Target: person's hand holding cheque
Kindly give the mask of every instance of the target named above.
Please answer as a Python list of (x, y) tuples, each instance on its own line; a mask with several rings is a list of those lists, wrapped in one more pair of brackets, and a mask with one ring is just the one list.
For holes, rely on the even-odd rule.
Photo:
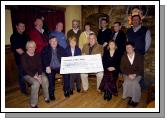
[(114, 71), (116, 69), (113, 67), (108, 67), (109, 72), (110, 71)]
[(103, 45), (104, 48), (108, 43), (106, 41)]
[(51, 73), (51, 69), (48, 65), (48, 67), (46, 67), (46, 73), (50, 74)]

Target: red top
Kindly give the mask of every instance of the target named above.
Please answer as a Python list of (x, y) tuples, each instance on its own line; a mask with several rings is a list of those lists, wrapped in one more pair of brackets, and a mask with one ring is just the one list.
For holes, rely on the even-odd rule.
[(48, 45), (48, 36), (45, 34), (40, 33), (37, 29), (34, 28), (30, 33), (29, 35), (31, 40), (33, 40), (36, 44), (36, 53), (41, 53), (41, 51), (42, 51), (44, 47)]

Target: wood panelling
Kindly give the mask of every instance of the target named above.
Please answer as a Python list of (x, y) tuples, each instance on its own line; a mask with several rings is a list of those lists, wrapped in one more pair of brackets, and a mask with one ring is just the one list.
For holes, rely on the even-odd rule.
[(18, 81), (18, 72), (17, 67), (15, 63), (15, 59), (10, 47), (10, 45), (8, 46), (6, 46), (5, 51), (5, 85), (6, 87), (11, 86), (12, 88), (13, 84), (17, 83), (16, 84), (19, 82)]

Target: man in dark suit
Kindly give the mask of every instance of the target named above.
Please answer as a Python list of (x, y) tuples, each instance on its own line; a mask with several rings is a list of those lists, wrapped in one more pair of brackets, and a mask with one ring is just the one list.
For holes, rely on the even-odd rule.
[[(60, 71), (60, 69), (61, 57), (65, 57), (65, 52), (64, 47), (63, 49), (60, 45), (59, 47), (57, 39), (55, 36), (51, 36), (49, 40), (49, 45), (43, 49), (41, 56), (42, 56), (42, 61), (44, 69), (44, 70), (46, 73), (48, 77), (49, 81), (49, 90), (50, 100), (55, 100), (55, 94), (54, 96), (55, 86), (55, 77), (56, 73), (59, 73)], [(63, 75), (64, 85), (64, 93), (65, 97), (69, 96), (70, 84), (70, 83), (67, 79), (66, 75)]]
[(112, 36), (112, 38), (115, 42), (116, 43), (119, 56), (119, 64), (120, 62), (121, 58), (124, 53), (126, 49), (126, 34), (121, 30), (121, 26), (122, 27), (120, 22), (115, 22), (114, 25), (114, 32)]
[(123, 55), (125, 51), (125, 48), (126, 44), (125, 46), (126, 42), (126, 34), (121, 30), (121, 26), (122, 27), (120, 22), (115, 22), (114, 25), (114, 32), (112, 36), (112, 38), (116, 43), (118, 51), (121, 56)]

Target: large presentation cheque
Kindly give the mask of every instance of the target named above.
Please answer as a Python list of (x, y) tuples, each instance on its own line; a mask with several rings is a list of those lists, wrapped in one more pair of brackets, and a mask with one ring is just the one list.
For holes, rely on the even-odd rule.
[(102, 59), (100, 54), (95, 54), (97, 55), (87, 55), (67, 57), (62, 57), (61, 59), (61, 63), (60, 74), (78, 73), (94, 73), (98, 72), (103, 71)]

